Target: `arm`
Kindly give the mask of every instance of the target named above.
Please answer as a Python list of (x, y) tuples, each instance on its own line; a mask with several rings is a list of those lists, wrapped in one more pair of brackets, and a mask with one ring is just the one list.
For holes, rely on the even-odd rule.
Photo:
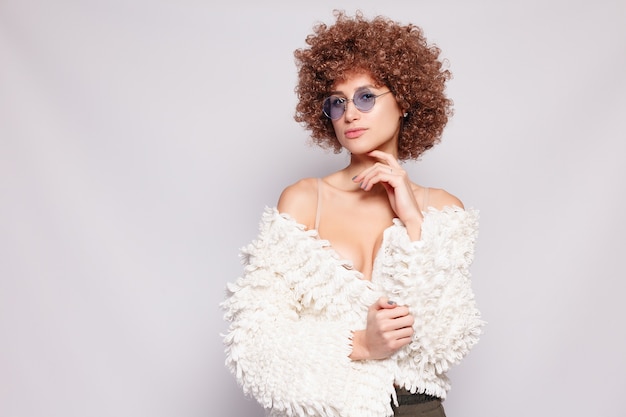
[(384, 359), (388, 358), (401, 348), (411, 342), (414, 320), (407, 306), (401, 306), (386, 297), (382, 297), (369, 307), (367, 316), (366, 329), (355, 331), (353, 335), (352, 351), (349, 357), (353, 360), (378, 359)]
[[(408, 308), (404, 306), (400, 307), (393, 302), (389, 303), (387, 297), (381, 297), (368, 308), (366, 325), (364, 330), (354, 330), (352, 340), (352, 350), (349, 356), (352, 360), (383, 359), (390, 357), (393, 353), (411, 341), (413, 318), (409, 313)], [(277, 207), (279, 212), (287, 213), (299, 223), (305, 225), (309, 230), (314, 228), (318, 195), (318, 179), (309, 178), (301, 180), (285, 189), (281, 194)]]
[(478, 212), (449, 207), (443, 210), (430, 212), (426, 215), (422, 230), (422, 240), (412, 242), (401, 224), (389, 230), (385, 255), (382, 265), (383, 288), (401, 303), (406, 303), (415, 317), (413, 342), (395, 356), (400, 366), (397, 378), (414, 386), (420, 381), (421, 387), (429, 383), (442, 389), (437, 394), (445, 396), (445, 387), (441, 387), (438, 381), (445, 380), (444, 374), (452, 364), (458, 363), (478, 340), (483, 324), (472, 293), (469, 267), (473, 259), (474, 246), (478, 225)]
[[(226, 350), (226, 363), (245, 392), (256, 398), (263, 407), (279, 410), (293, 416), (304, 416), (306, 409), (316, 410), (320, 415), (337, 416), (350, 395), (351, 361), (348, 357), (351, 351), (351, 328), (359, 318), (359, 306), (365, 311), (369, 300), (365, 295), (365, 283), (346, 275), (339, 274), (315, 258), (327, 252), (314, 249), (322, 242), (312, 238), (292, 221), (287, 220), (275, 211), (267, 210), (262, 223), (259, 239), (242, 250), (244, 274), (228, 287), (227, 296), (221, 305), (230, 324), (224, 339)], [(338, 293), (351, 297), (350, 302), (338, 300)]]

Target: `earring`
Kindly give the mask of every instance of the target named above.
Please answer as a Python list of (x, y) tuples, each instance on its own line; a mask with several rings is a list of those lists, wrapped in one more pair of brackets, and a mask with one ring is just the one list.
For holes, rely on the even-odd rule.
[(408, 116), (408, 112), (405, 112), (403, 115), (404, 119), (405, 118)]

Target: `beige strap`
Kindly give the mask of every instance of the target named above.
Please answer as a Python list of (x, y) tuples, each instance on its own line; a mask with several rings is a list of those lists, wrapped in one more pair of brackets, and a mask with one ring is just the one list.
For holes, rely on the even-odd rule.
[(424, 189), (424, 195), (423, 200), (422, 211), (426, 211), (428, 206), (428, 201), (429, 189), (430, 188), (426, 187)]
[(321, 178), (318, 178), (318, 190), (317, 205), (315, 223), (315, 230), (319, 229), (320, 216), (321, 212), (321, 206), (322, 194), (321, 196), (322, 188), (322, 182)]

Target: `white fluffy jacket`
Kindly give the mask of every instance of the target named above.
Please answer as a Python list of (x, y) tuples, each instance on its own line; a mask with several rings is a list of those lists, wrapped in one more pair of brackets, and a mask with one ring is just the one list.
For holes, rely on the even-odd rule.
[[(471, 286), (469, 267), (472, 262), (478, 227), (478, 211), (450, 207), (443, 210), (430, 210), (424, 214), (421, 240), (412, 242), (398, 218), (385, 232), (382, 245), (375, 259), (371, 283), (346, 260), (340, 258), (327, 241), (320, 239), (315, 230), (308, 230), (286, 214), (281, 214), (274, 208), (265, 208), (258, 238), (241, 250), (244, 274), (227, 287), (227, 296), (221, 305), (230, 324), (224, 339), (227, 364), (246, 394), (251, 395), (274, 416), (380, 417), (394, 415), (389, 402), (395, 397), (394, 384), (414, 392), (423, 392), (444, 398), (450, 385), (445, 373), (452, 364), (458, 363), (478, 340), (483, 322), (476, 307)], [(386, 360), (350, 360), (352, 331), (365, 328), (368, 307), (384, 294), (401, 305), (408, 305), (415, 319), (413, 341)]]

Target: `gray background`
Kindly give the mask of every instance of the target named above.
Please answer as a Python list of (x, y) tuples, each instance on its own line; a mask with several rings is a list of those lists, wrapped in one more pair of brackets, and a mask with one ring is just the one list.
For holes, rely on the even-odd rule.
[(454, 75), (448, 89), (457, 109), (441, 144), (407, 167), (416, 183), (447, 189), (481, 212), (481, 230), (473, 273), (476, 296), (488, 326), (480, 343), (450, 375), (454, 384), (446, 404), (448, 416), (623, 416), (625, 360), (624, 235), (626, 72), (626, 4), (622, 1), (363, 1), (267, 2), (133, 1), (1, 0), (0, 15), (0, 417), (63, 416), (127, 416), (131, 417), (262, 416), (264, 412), (243, 396), (225, 367), (220, 334), (226, 328), (218, 306), (226, 283), (241, 273), (237, 250), (256, 235), (261, 210), (275, 203), (283, 187), (304, 176), (320, 176), (344, 165), (347, 158), (308, 146), (307, 133), (293, 121), (295, 70), (293, 55), (317, 20), (332, 22), (332, 8), (356, 9), (422, 25), (429, 39), (441, 47)]

